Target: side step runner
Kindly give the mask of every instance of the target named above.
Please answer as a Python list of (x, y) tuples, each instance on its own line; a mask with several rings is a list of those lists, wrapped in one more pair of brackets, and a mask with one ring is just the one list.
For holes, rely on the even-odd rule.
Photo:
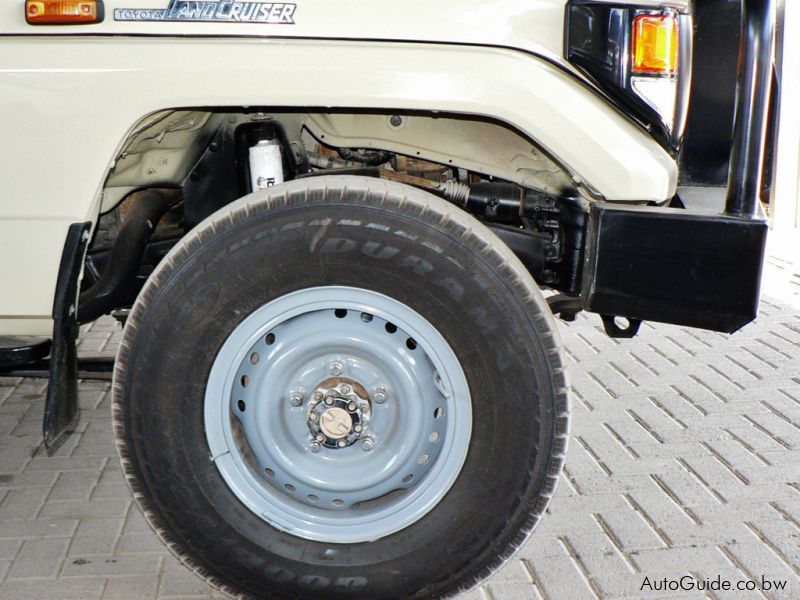
[[(106, 355), (84, 355), (78, 357), (77, 379), (81, 380), (112, 381), (115, 361), (115, 357)], [(50, 369), (50, 359), (44, 359), (28, 364), (7, 368), (0, 365), (0, 377), (13, 377), (30, 378), (49, 379)]]
[(51, 347), (51, 343), (50, 339), (23, 337), (0, 336), (0, 376), (6, 375), (5, 371), (15, 369), (41, 360), (45, 358), (49, 355)]

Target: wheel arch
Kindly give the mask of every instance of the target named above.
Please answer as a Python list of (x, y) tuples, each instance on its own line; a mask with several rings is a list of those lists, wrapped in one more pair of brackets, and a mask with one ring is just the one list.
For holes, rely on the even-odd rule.
[[(37, 333), (51, 310), (60, 253), (70, 223), (97, 220), (102, 205), (104, 182), (141, 120), (171, 107), (279, 106), (387, 110), (426, 111), (484, 116), (508, 125), (539, 146), (596, 194), (610, 200), (662, 201), (674, 194), (677, 168), (666, 152), (647, 134), (574, 77), (547, 62), (518, 51), (486, 47), (413, 43), (301, 40), (225, 39), (66, 36), (35, 40), (9, 37), (0, 40), (0, 83), (4, 90), (2, 106), (10, 139), (37, 139), (47, 148), (46, 178), (42, 178), (43, 164), (19, 152), (0, 163), (0, 177), (9, 183), (0, 228), (0, 251), (20, 259), (0, 272), (3, 279), (14, 279), (24, 272), (38, 273), (36, 278), (24, 277), (16, 295), (0, 300), (0, 331), (14, 317), (16, 332), (24, 330), (20, 317), (40, 318)], [(59, 101), (53, 101), (52, 89), (59, 89)], [(46, 220), (48, 235), (41, 234)]]

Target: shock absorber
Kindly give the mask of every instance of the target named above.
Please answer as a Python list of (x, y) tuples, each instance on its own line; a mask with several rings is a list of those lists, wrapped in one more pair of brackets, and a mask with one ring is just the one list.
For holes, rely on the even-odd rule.
[(549, 242), (542, 246), (539, 238), (535, 243), (541, 246), (542, 258), (539, 272), (533, 274), (537, 279), (571, 295), (580, 295), (582, 262), (585, 242), (586, 217), (588, 213), (588, 202), (573, 190), (565, 190), (557, 196), (538, 190), (529, 189), (509, 182), (482, 182), (470, 184), (448, 181), (439, 187), (438, 192), (446, 198), (484, 221), (509, 225), (515, 227), (517, 231), (533, 231), (548, 236)]

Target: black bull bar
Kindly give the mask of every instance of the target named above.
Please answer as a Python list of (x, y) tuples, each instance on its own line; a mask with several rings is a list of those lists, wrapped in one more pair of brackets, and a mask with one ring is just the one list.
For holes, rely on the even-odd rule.
[(762, 267), (768, 226), (759, 209), (759, 191), (762, 177), (773, 60), (775, 21), (775, 0), (742, 0), (742, 25), (739, 54), (734, 131), (724, 212), (661, 208), (628, 208), (606, 203), (593, 203), (589, 213), (581, 283), (581, 305), (583, 309), (604, 315), (622, 316), (635, 320), (651, 320), (732, 333), (753, 320), (757, 314)]

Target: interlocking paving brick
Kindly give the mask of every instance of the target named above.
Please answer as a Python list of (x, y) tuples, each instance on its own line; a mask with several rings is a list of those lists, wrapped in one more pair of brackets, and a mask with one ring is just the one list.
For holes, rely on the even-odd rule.
[(0, 596), (12, 599), (39, 600), (92, 600), (101, 598), (106, 582), (102, 580), (78, 579), (74, 580), (56, 579), (40, 580), (13, 580), (4, 582), (0, 590)]
[(92, 554), (112, 554), (117, 546), (122, 526), (122, 522), (117, 518), (90, 518), (82, 521), (73, 537), (69, 550), (69, 555)]
[(21, 578), (50, 578), (56, 575), (64, 559), (69, 542), (65, 539), (33, 539), (25, 542), (12, 564), (8, 577), (12, 579)]
[(102, 595), (102, 600), (140, 600), (144, 598), (154, 598), (157, 594), (159, 578), (156, 574), (146, 576), (142, 575), (110, 578)]
[[(483, 585), (462, 596), (465, 600), (706, 597), (700, 592), (651, 593), (641, 587), (643, 580), (691, 574), (698, 578), (757, 579), (763, 576), (788, 579), (787, 593), (764, 592), (766, 598), (800, 597), (800, 309), (766, 299), (757, 321), (733, 336), (646, 323), (634, 340), (607, 339), (596, 316), (581, 314), (573, 324), (560, 324), (573, 391), (572, 437), (564, 476), (543, 521), (519, 554)], [(0, 378), (0, 598), (163, 599), (220, 597), (167, 552), (134, 505), (117, 462), (110, 421), (108, 382), (81, 382), (82, 424), (54, 458), (42, 453), (40, 435), (42, 403), (46, 386), (43, 380)], [(81, 351), (114, 353), (121, 330), (111, 319), (82, 327)], [(710, 598), (742, 597), (718, 592)]]

